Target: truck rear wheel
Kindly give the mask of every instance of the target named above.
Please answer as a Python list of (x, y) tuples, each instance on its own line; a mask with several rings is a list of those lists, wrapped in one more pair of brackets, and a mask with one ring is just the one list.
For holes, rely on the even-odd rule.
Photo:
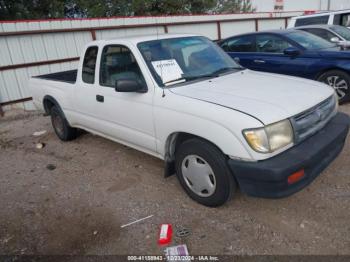
[(213, 207), (222, 205), (231, 198), (236, 188), (236, 183), (227, 165), (227, 160), (221, 151), (213, 145), (201, 139), (194, 138), (186, 141), (180, 145), (176, 151), (176, 173), (181, 185), (189, 196), (196, 201), (206, 206)]
[(65, 141), (69, 141), (75, 139), (77, 136), (77, 129), (71, 127), (61, 111), (57, 106), (53, 106), (50, 111), (51, 116), (51, 120), (53, 128), (57, 136), (58, 136), (60, 140)]

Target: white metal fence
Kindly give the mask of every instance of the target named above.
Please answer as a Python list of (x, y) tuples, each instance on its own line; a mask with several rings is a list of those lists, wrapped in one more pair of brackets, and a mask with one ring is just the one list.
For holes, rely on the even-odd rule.
[(202, 15), (143, 17), (121, 17), (94, 19), (69, 20), (65, 19), (51, 20), (40, 20), (0, 22), (0, 107), (7, 108), (14, 105), (29, 110), (33, 108), (27, 86), (29, 76), (73, 69), (76, 68), (81, 49), (88, 42), (96, 39), (115, 38), (133, 35), (171, 33), (195, 33), (204, 35), (214, 40), (241, 33), (261, 30), (285, 28), (290, 17), (300, 15), (300, 12), (284, 12), (280, 13), (260, 13), (217, 15)]

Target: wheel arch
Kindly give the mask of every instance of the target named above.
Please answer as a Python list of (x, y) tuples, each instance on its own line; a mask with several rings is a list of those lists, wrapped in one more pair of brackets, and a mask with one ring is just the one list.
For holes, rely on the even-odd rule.
[(59, 109), (63, 116), (65, 116), (64, 115), (63, 111), (61, 107), (55, 98), (49, 95), (45, 95), (43, 99), (43, 106), (46, 114), (49, 115), (51, 114), (51, 109), (54, 105), (55, 106)]
[(350, 73), (348, 72), (344, 69), (340, 67), (330, 67), (325, 69), (324, 69), (316, 74), (316, 76), (314, 80), (319, 81), (319, 78), (324, 74), (330, 71), (336, 70), (341, 71), (348, 74)]
[(204, 141), (214, 146), (221, 152), (226, 156), (226, 154), (222, 151), (220, 147), (218, 146), (213, 142), (205, 138), (191, 133), (180, 131), (176, 132), (174, 132), (169, 135), (166, 140), (165, 145), (165, 150), (164, 159), (166, 164), (165, 169), (165, 174), (164, 172), (165, 177), (171, 176), (171, 175), (175, 174), (175, 156), (176, 148), (181, 144), (186, 141), (190, 139), (196, 138)]

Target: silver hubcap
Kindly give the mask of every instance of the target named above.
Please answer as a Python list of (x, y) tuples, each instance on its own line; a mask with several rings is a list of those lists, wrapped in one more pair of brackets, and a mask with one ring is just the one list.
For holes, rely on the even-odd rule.
[(348, 85), (346, 81), (342, 78), (338, 76), (328, 76), (326, 80), (326, 84), (327, 84), (334, 88), (337, 94), (339, 99), (342, 99), (347, 93), (348, 89)]
[(208, 163), (202, 158), (196, 155), (188, 155), (182, 162), (181, 168), (182, 170), (182, 175), (188, 187), (196, 194), (202, 197), (208, 197), (212, 195), (215, 191), (216, 187), (216, 181), (214, 173), (212, 169)]

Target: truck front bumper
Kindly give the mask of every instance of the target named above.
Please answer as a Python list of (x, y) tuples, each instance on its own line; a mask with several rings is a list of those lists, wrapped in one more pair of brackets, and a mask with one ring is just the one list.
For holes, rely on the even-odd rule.
[[(254, 162), (247, 162), (230, 159), (228, 163), (239, 184), (241, 191), (251, 196), (271, 198), (278, 198), (288, 196), (302, 189), (310, 183), (336, 158), (343, 148), (349, 129), (349, 117), (343, 113), (338, 113), (324, 128), (317, 133), (301, 143), (276, 156), (266, 160)], [(304, 170), (304, 176), (298, 181), (292, 184), (288, 183), (288, 177), (301, 170)]]

